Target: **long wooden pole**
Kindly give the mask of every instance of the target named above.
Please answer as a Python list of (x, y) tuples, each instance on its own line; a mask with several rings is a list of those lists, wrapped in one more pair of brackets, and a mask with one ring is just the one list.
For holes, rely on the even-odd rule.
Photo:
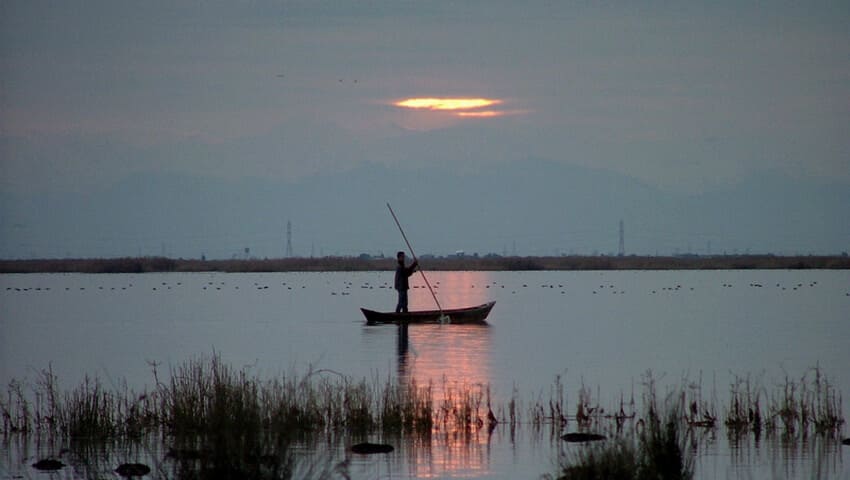
[[(418, 260), (414, 251), (403, 230), (397, 217), (389, 203), (386, 204), (397, 226), (400, 231), (407, 246), (410, 251), (414, 261), (418, 263)], [(419, 270), (440, 312), (441, 319), (445, 317), (441, 306), (423, 270), (420, 265)]]

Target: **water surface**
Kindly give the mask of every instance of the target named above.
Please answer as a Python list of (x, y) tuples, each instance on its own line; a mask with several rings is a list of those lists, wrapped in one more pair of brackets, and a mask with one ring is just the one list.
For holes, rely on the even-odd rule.
[[(111, 275), (54, 274), (0, 275), (0, 381), (36, 377), (38, 371), (50, 366), (64, 388), (71, 389), (88, 373), (115, 385), (125, 381), (134, 389), (152, 385), (153, 364), (162, 372), (187, 360), (217, 352), (226, 363), (266, 376), (314, 369), (360, 378), (415, 378), (421, 383), (432, 381), (438, 392), (456, 385), (488, 385), (495, 404), (516, 396), (527, 401), (548, 397), (556, 376), (563, 386), (568, 409), (575, 409), (578, 389), (584, 384), (605, 407), (614, 408), (621, 396), (640, 395), (641, 381), (650, 370), (663, 389), (696, 382), (722, 406), (734, 376), (748, 376), (768, 393), (787, 378), (800, 379), (817, 365), (844, 394), (844, 413), (849, 412), (850, 271), (627, 271), (619, 272), (435, 272), (428, 275), (445, 309), (496, 301), (487, 326), (435, 325), (409, 327), (406, 337), (395, 326), (366, 326), (359, 307), (391, 311), (395, 303), (391, 272), (232, 274), (224, 273)], [(437, 437), (425, 448), (411, 444), (382, 460), (362, 459), (352, 464), (352, 473), (360, 478), (468, 477), (475, 478), (533, 478), (554, 470), (553, 462), (563, 445), (527, 428), (512, 433), (502, 429), (461, 444)], [(794, 445), (749, 440), (730, 444), (721, 429), (703, 444), (697, 466), (697, 478), (849, 478), (841, 447), (816, 439)], [(434, 302), (419, 276), (412, 277), (411, 309), (434, 309)]]

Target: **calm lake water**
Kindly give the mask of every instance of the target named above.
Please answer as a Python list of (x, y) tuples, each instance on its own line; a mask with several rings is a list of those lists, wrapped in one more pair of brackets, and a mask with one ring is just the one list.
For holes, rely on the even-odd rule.
[[(411, 326), (404, 340), (395, 326), (366, 326), (359, 307), (391, 311), (395, 303), (391, 272), (232, 274), (227, 273), (110, 275), (55, 274), (0, 275), (0, 380), (5, 386), (12, 378), (33, 380), (50, 364), (63, 389), (72, 389), (88, 373), (116, 386), (124, 381), (137, 390), (153, 383), (150, 362), (161, 363), (160, 371), (217, 352), (225, 363), (264, 376), (321, 369), (355, 378), (415, 377), (420, 384), (431, 380), (438, 389), (458, 385), (488, 384), (495, 404), (506, 402), (513, 394), (523, 402), (546, 401), (557, 377), (563, 386), (568, 411), (573, 414), (582, 384), (603, 407), (615, 409), (622, 395), (640, 397), (644, 375), (650, 370), (661, 391), (699, 382), (703, 397), (715, 397), (721, 415), (734, 377), (748, 377), (769, 395), (788, 377), (798, 380), (817, 366), (844, 395), (843, 413), (850, 413), (850, 271), (628, 271), (620, 272), (436, 272), (428, 274), (444, 309), (497, 301), (486, 326)], [(523, 425), (514, 432), (502, 427), (462, 444), (436, 435), (432, 445), (403, 445), (390, 455), (354, 459), (349, 471), (353, 478), (534, 478), (556, 471), (557, 455), (581, 449)], [(850, 448), (815, 436), (803, 441), (747, 438), (731, 445), (722, 426), (701, 442), (695, 470), (698, 479), (850, 478)], [(34, 477), (33, 452), (12, 442), (0, 445), (0, 478)], [(433, 309), (434, 302), (419, 276), (412, 277), (411, 309)]]

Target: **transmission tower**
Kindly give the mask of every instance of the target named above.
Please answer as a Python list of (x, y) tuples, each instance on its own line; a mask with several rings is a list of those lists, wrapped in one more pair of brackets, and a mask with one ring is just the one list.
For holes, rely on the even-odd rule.
[(291, 221), (287, 221), (287, 229), (286, 236), (287, 234), (286, 254), (285, 252), (286, 257), (293, 257), (292, 240), (292, 226)]
[(619, 248), (618, 255), (622, 257), (623, 256), (625, 255), (624, 240), (624, 224), (622, 218), (619, 223)]

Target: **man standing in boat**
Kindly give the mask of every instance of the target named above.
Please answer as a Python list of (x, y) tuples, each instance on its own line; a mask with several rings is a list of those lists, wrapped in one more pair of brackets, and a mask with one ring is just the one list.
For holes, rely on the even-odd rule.
[(415, 272), (419, 262), (415, 260), (409, 267), (405, 267), (405, 254), (402, 250), (397, 253), (397, 259), (398, 263), (396, 269), (394, 287), (398, 292), (398, 301), (395, 313), (408, 312), (408, 297), (409, 283), (408, 278)]

